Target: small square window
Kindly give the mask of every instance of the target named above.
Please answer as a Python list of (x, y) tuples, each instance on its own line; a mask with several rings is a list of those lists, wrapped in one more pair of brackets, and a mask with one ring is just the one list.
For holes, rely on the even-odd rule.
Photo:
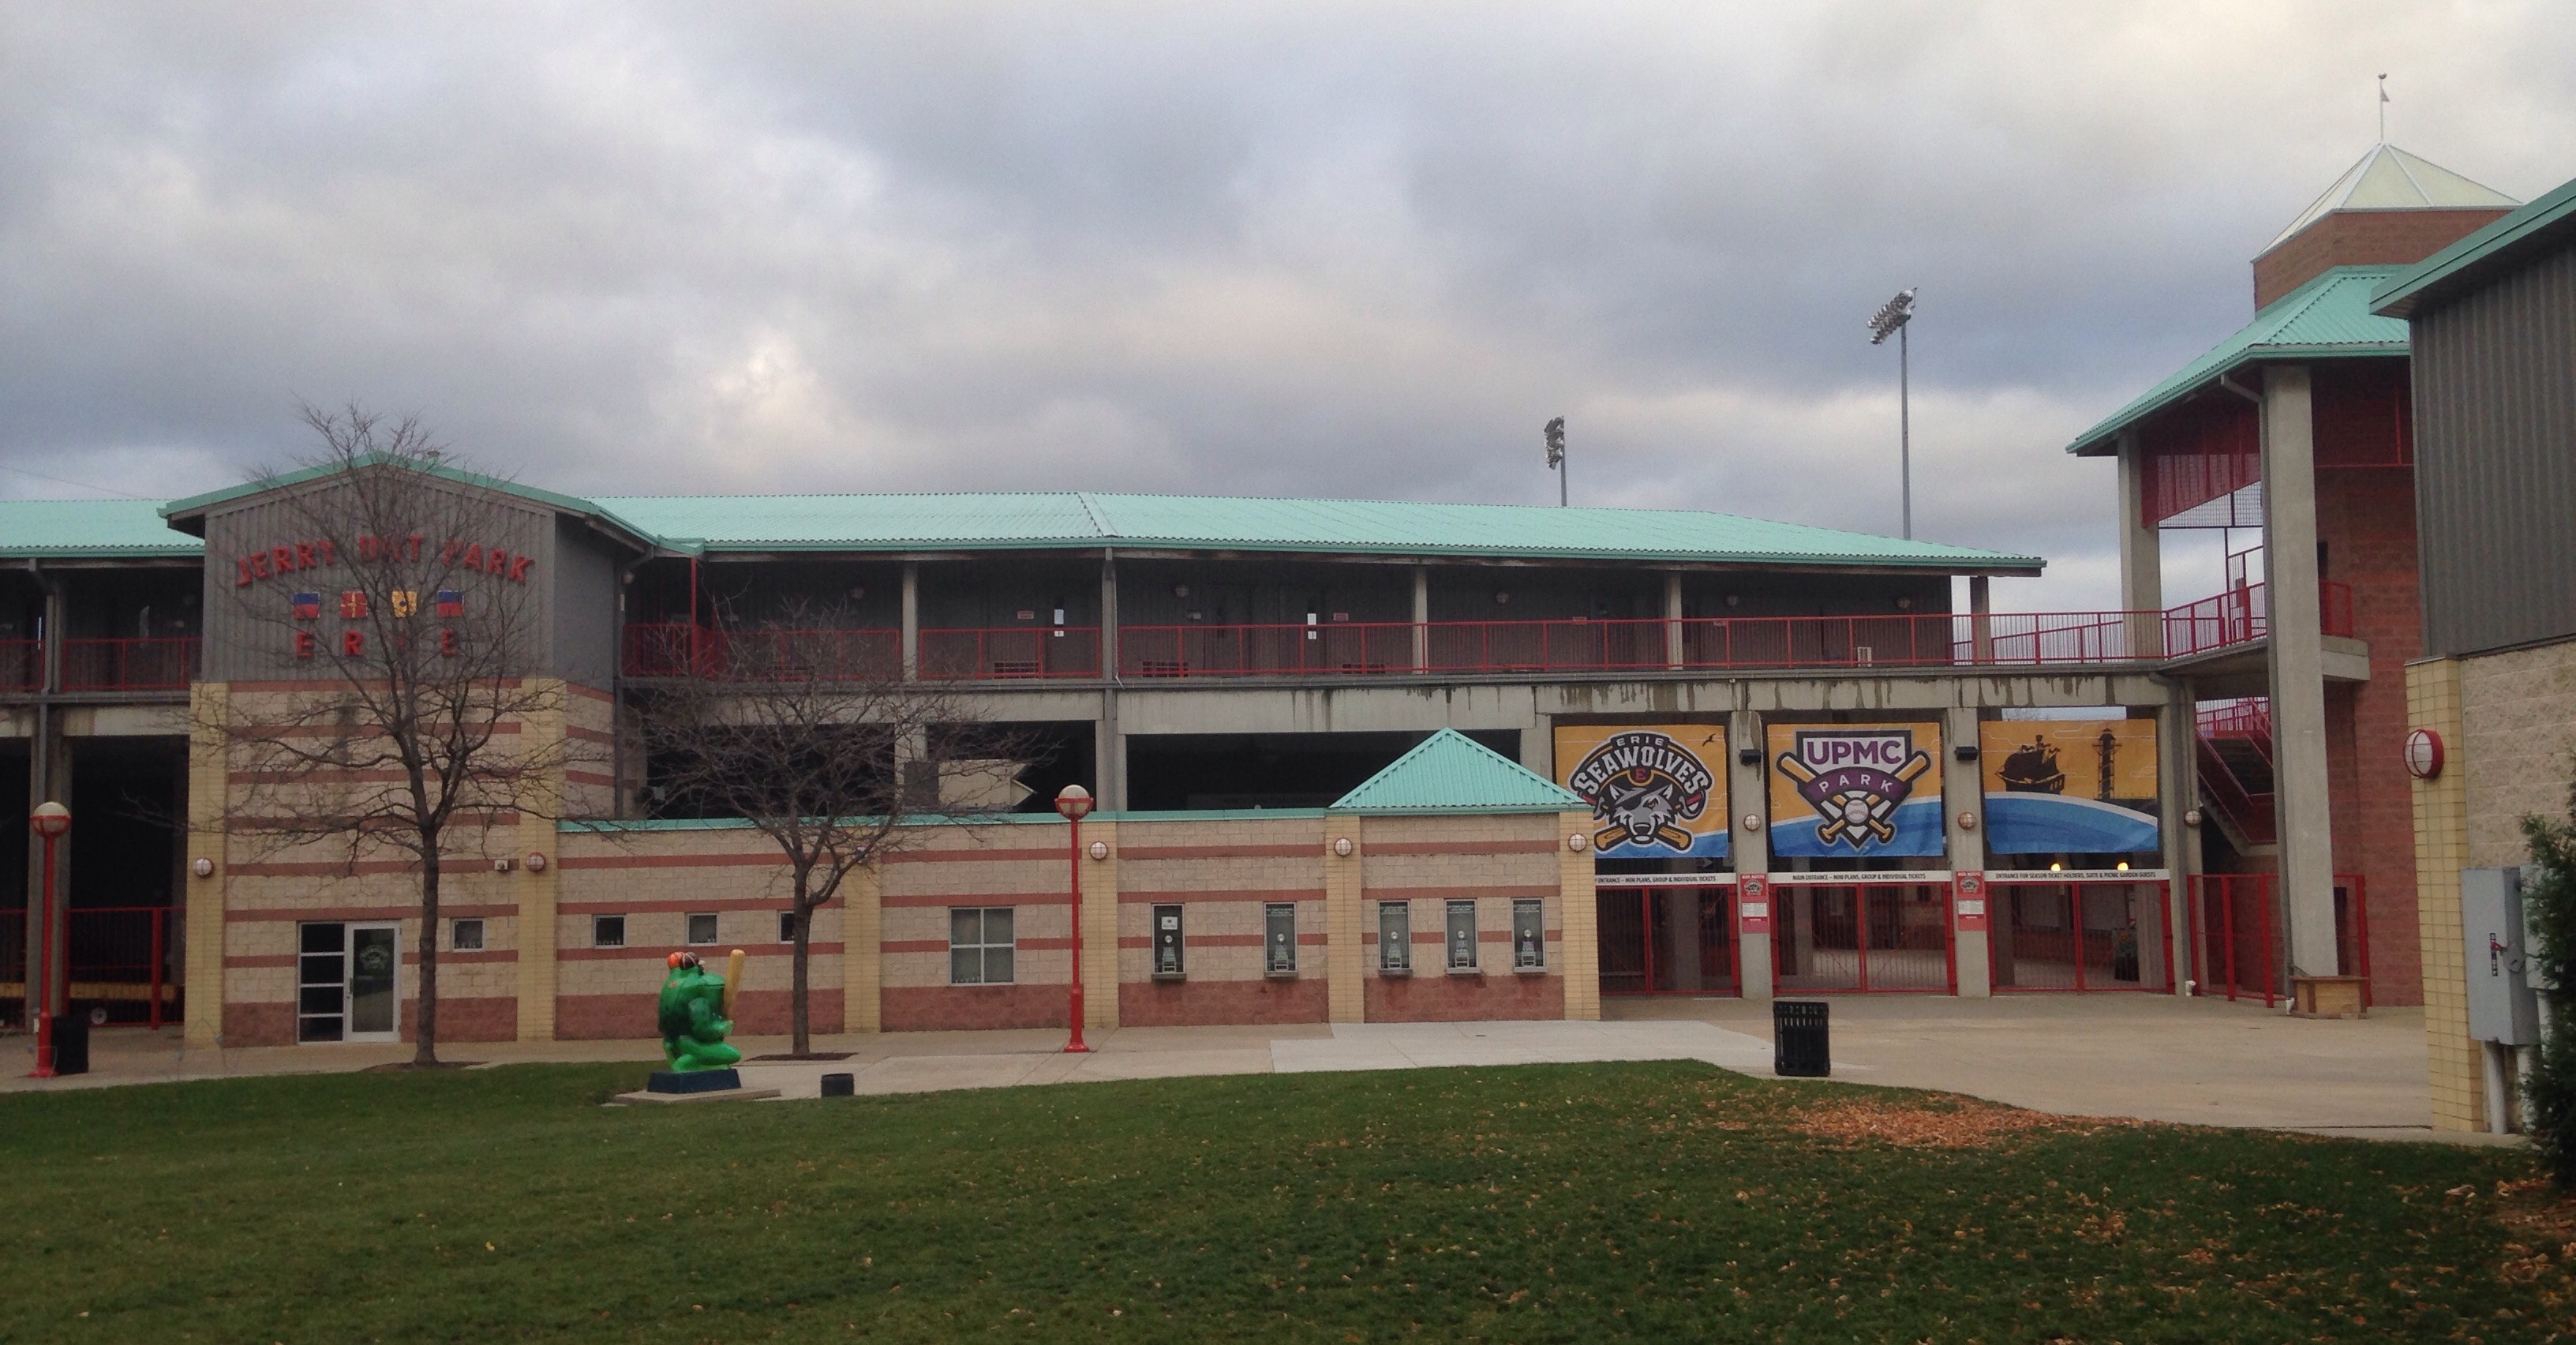
[(1478, 937), (1476, 902), (1470, 899), (1446, 901), (1446, 957), (1448, 970), (1457, 971), (1474, 971), (1477, 967), (1477, 947)]
[(1293, 974), (1297, 969), (1297, 946), (1296, 909), (1294, 903), (1267, 903), (1265, 907), (1265, 971), (1270, 974)]
[(986, 908), (950, 908), (951, 983), (957, 985), (1010, 984), (1015, 981), (1014, 909), (1009, 907)]
[(778, 912), (778, 941), (784, 943), (791, 943), (795, 940), (796, 918), (793, 911)]
[(601, 948), (620, 948), (626, 945), (626, 921), (623, 915), (607, 915), (593, 917), (593, 946)]
[(457, 951), (479, 951), (485, 948), (485, 922), (481, 919), (455, 919), (451, 925), (451, 949)]
[(1378, 941), (1381, 969), (1385, 971), (1409, 971), (1411, 967), (1410, 903), (1401, 901), (1380, 902), (1378, 909)]
[(1536, 969), (1544, 967), (1544, 905), (1542, 899), (1515, 899), (1513, 906), (1513, 937), (1514, 965), (1516, 969)]
[(719, 916), (714, 913), (692, 913), (687, 916), (687, 941), (691, 944), (713, 944), (719, 941)]

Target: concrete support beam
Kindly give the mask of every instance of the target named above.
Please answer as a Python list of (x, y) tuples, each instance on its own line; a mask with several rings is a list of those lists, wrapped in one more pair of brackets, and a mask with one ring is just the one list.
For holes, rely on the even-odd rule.
[[(1740, 882), (1742, 875), (1768, 875), (1767, 827), (1749, 831), (1740, 824), (1744, 813), (1767, 814), (1766, 774), (1759, 755), (1765, 744), (1761, 715), (1752, 711), (1737, 711), (1729, 716), (1727, 776), (1733, 863)], [(1773, 934), (1748, 932), (1741, 934), (1738, 967), (1742, 996), (1750, 1001), (1774, 998)], [(1780, 894), (1775, 888), (1768, 897), (1775, 930), (1780, 927), (1781, 909)], [(1740, 755), (1747, 746), (1757, 750), (1755, 765), (1741, 765)], [(1743, 890), (1739, 885), (1738, 898), (1741, 902)]]
[[(1595, 856), (1589, 844), (1579, 851), (1559, 843), (1559, 905), (1561, 910), (1565, 1013), (1568, 1020), (1597, 1021), (1601, 1015), (1597, 903), (1593, 883)], [(1592, 820), (1588, 812), (1558, 813), (1559, 836), (1589, 835)]]
[(2160, 826), (2163, 865), (2172, 876), (2166, 913), (2167, 927), (2173, 933), (2174, 991), (2179, 996), (2193, 964), (2192, 949), (2199, 932), (2188, 925), (2190, 878), (2202, 870), (2200, 830), (2187, 822), (2184, 815), (2198, 807), (2196, 723), (2195, 697), (2189, 681), (2175, 684), (2175, 699), (2158, 711)]
[(2319, 595), (2313, 413), (2309, 370), (2301, 366), (2275, 366), (2266, 371), (2261, 412), (2270, 675), (2282, 903), (2288, 964), (2293, 974), (2330, 975), (2339, 973), (2333, 910), (2333, 842), (2323, 688), (2323, 644)]
[(1102, 690), (1095, 753), (1096, 791), (1102, 807), (1114, 811), (1126, 810), (1125, 739), (1120, 725), (1119, 684), (1117, 678), (1120, 656), (1116, 638), (1118, 622), (1118, 591), (1114, 557), (1104, 552), (1101, 573), (1101, 614), (1100, 655), (1107, 682)]
[(2116, 527), (2122, 575), (2121, 608), (2133, 614), (2128, 624), (2129, 652), (2138, 657), (2157, 658), (2165, 653), (2162, 614), (2165, 604), (2161, 579), (2160, 529), (2144, 521), (2146, 504), (2145, 459), (2133, 431), (2120, 436), (2117, 463), (2119, 489)]
[(901, 677), (906, 681), (918, 680), (919, 674), (919, 566), (917, 562), (905, 562), (901, 569), (900, 602)]
[[(1942, 763), (1944, 824), (1951, 868), (1955, 870), (1985, 870), (1981, 763), (1957, 761), (1956, 747), (1979, 744), (1979, 712), (1973, 708), (1958, 708), (1944, 712), (1943, 749), (1950, 757)], [(1988, 930), (1958, 930), (1955, 899), (1952, 914), (1957, 994), (1970, 998), (1989, 997), (1992, 989), (1992, 933)], [(1962, 814), (1976, 815), (1981, 821), (1975, 828), (1961, 828), (1957, 822)], [(1988, 911), (1992, 911), (1992, 895), (1988, 893)]]
[(1973, 661), (1980, 665), (1990, 664), (1993, 656), (1993, 635), (1991, 613), (1990, 580), (1988, 576), (1978, 575), (1969, 578), (1969, 598), (1971, 617), (1971, 640)]
[[(1368, 959), (1364, 956), (1363, 939), (1369, 924), (1363, 896), (1364, 839), (1361, 818), (1350, 815), (1327, 815), (1323, 831), (1325, 888), (1326, 961), (1329, 1021), (1358, 1023), (1365, 1020), (1365, 977), (1371, 973)], [(1344, 839), (1352, 841), (1352, 853), (1346, 857), (1335, 853), (1335, 842)]]
[(1680, 670), (1684, 665), (1683, 591), (1681, 574), (1677, 571), (1667, 572), (1664, 578), (1663, 610), (1666, 666), (1670, 670)]
[(1412, 594), (1412, 644), (1413, 666), (1416, 671), (1427, 671), (1429, 664), (1429, 601), (1428, 566), (1414, 564), (1411, 568)]

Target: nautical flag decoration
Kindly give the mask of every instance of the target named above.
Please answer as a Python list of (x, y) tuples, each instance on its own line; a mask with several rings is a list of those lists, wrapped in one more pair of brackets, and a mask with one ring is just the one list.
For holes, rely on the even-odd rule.
[(464, 616), (463, 596), (460, 590), (442, 589), (435, 593), (435, 614), (441, 618), (455, 618)]
[(390, 614), (397, 619), (407, 619), (415, 616), (419, 605), (417, 592), (412, 590), (394, 590), (389, 593)]
[(369, 609), (368, 596), (363, 590), (346, 590), (341, 593), (339, 599), (339, 613), (342, 619), (355, 620), (367, 617)]
[(321, 598), (319, 592), (295, 592), (291, 596), (293, 618), (297, 620), (314, 620), (319, 618)]

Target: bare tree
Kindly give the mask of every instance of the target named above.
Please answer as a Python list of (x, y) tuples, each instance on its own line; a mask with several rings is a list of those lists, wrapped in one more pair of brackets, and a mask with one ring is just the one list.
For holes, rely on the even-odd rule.
[(1024, 736), (982, 722), (960, 698), (938, 684), (903, 680), (899, 652), (882, 632), (849, 629), (840, 612), (792, 607), (782, 619), (751, 628), (720, 620), (715, 630), (688, 633), (690, 648), (674, 663), (693, 672), (657, 686), (643, 708), (641, 732), (655, 786), (672, 814), (742, 818), (777, 845), (787, 860), (792, 919), (792, 1053), (811, 1055), (810, 939), (813, 911), (835, 899), (849, 875), (921, 840), (916, 824), (932, 814), (955, 821), (1008, 810), (1025, 792), (1017, 781), (1030, 747)]
[(394, 421), (354, 406), (342, 411), (303, 410), (321, 448), (292, 471), (262, 473), (253, 480), (268, 496), (231, 523), (209, 518), (209, 565), (237, 567), (230, 584), (230, 680), (253, 684), (200, 702), (200, 729), (223, 742), (230, 781), (222, 826), (265, 853), (327, 851), (350, 878), (390, 860), (418, 879), (416, 1067), (437, 1066), (440, 907), (444, 873), (460, 859), (488, 858), (489, 834), (526, 816), (561, 816), (563, 770), (579, 750), (572, 735), (521, 732), (530, 721), (567, 708), (561, 682), (541, 676), (541, 579), (529, 573), (552, 518), (508, 497), (494, 480), (463, 473), (414, 417)]

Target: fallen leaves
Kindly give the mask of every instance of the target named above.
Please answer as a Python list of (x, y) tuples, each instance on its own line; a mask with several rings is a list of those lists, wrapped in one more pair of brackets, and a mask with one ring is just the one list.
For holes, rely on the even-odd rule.
[(1971, 1101), (1930, 1105), (1897, 1101), (1846, 1099), (1804, 1107), (1789, 1116), (1789, 1127), (1798, 1133), (1842, 1144), (1875, 1141), (1902, 1148), (1967, 1149), (1988, 1147), (2008, 1137), (2041, 1130), (2085, 1134), (2132, 1123), (2102, 1118), (2071, 1118)]

